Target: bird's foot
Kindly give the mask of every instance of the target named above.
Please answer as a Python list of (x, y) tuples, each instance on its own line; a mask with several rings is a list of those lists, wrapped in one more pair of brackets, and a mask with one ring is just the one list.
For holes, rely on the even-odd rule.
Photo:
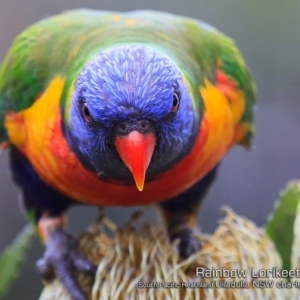
[(79, 253), (77, 241), (71, 236), (59, 229), (52, 231), (47, 241), (46, 248), (43, 258), (39, 259), (37, 263), (37, 267), (44, 280), (49, 281), (53, 280), (56, 275), (67, 291), (74, 300), (87, 300), (87, 296), (83, 292), (78, 283), (75, 276), (74, 271), (77, 271), (86, 273), (95, 274), (97, 268), (86, 258)]
[(173, 227), (171, 231), (169, 231), (170, 240), (172, 241), (179, 240), (178, 248), (179, 254), (181, 258), (188, 258), (188, 257), (196, 252), (201, 249), (201, 243), (198, 237), (197, 236), (197, 232), (196, 228), (192, 228), (187, 225), (178, 227), (174, 228)]

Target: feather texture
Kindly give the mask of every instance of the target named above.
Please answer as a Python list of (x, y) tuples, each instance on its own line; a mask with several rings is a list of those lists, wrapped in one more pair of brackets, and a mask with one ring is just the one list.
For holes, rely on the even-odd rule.
[[(73, 199), (94, 205), (134, 205), (160, 201), (174, 197), (194, 184), (212, 169), (236, 142), (248, 147), (253, 130), (253, 108), (255, 96), (255, 89), (253, 81), (239, 52), (232, 40), (208, 25), (196, 20), (168, 14), (149, 11), (140, 11), (125, 13), (102, 12), (87, 10), (76, 10), (43, 20), (30, 27), (17, 37), (0, 70), (0, 143), (11, 143), (24, 153), (43, 180), (51, 186)], [(97, 79), (105, 80), (107, 74), (95, 74), (88, 66), (98, 54), (102, 53), (102, 64), (105, 64), (105, 51), (115, 46), (126, 47), (147, 47), (167, 57), (176, 65), (192, 99), (196, 127), (194, 139), (179, 161), (163, 169), (155, 178), (150, 178), (143, 192), (139, 193), (134, 186), (116, 178), (102, 181), (82, 163), (82, 159), (73, 150), (65, 135), (72, 109), (72, 99), (75, 88), (87, 89), (78, 76), (85, 66), (91, 84), (97, 85)], [(122, 91), (122, 97), (128, 92), (128, 101), (133, 98), (128, 89), (118, 85), (116, 78), (109, 78), (106, 83), (117, 87), (109, 89), (117, 100), (119, 96), (117, 92)], [(141, 88), (134, 91), (134, 97), (145, 97), (146, 87), (151, 87), (147, 77), (141, 84)], [(117, 67), (118, 59), (98, 72), (113, 69), (116, 77), (123, 69)], [(128, 78), (130, 84), (138, 84)], [(183, 125), (181, 133), (187, 128)], [(126, 79), (127, 74), (120, 74)], [(152, 69), (157, 67), (153, 64)]]

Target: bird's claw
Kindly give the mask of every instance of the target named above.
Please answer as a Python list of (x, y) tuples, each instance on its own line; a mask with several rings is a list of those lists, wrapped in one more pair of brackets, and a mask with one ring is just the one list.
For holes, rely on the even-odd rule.
[(180, 258), (188, 258), (188, 257), (196, 252), (201, 249), (201, 243), (197, 237), (194, 228), (186, 227), (177, 231), (172, 234), (170, 234), (170, 237), (171, 241), (178, 240), (179, 240), (178, 249)]
[(74, 271), (77, 271), (86, 273), (95, 274), (97, 268), (90, 261), (79, 253), (77, 247), (78, 249), (77, 241), (71, 236), (60, 230), (55, 230), (50, 235), (43, 258), (39, 259), (37, 263), (37, 267), (44, 280), (50, 281), (57, 277), (74, 300), (86, 300), (87, 298), (77, 282)]

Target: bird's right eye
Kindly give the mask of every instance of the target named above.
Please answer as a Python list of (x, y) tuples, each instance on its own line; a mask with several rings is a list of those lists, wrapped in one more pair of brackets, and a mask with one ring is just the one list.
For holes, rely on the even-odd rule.
[(91, 114), (87, 105), (87, 103), (83, 102), (81, 106), (81, 110), (84, 117), (87, 122), (91, 122), (93, 118), (92, 118)]

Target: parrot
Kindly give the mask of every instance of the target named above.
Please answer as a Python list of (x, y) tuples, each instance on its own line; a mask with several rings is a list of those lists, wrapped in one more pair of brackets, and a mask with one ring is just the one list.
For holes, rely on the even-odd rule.
[(182, 260), (200, 249), (201, 245), (197, 236), (197, 217), (200, 205), (215, 178), (222, 159), (235, 145), (241, 145), (247, 149), (251, 148), (251, 140), (254, 134), (254, 109), (256, 101), (256, 88), (254, 80), (239, 50), (232, 39), (210, 25), (199, 20), (164, 12), (145, 10), (126, 12), (99, 11), (88, 9), (76, 9), (46, 18), (32, 25), (16, 37), (0, 68), (0, 146), (2, 150), (8, 149), (13, 180), (21, 190), (23, 204), (28, 220), (33, 223), (45, 246), (44, 256), (37, 261), (37, 267), (42, 276), (49, 280), (57, 276), (74, 300), (88, 299), (75, 278), (74, 270), (94, 274), (96, 267), (78, 251), (76, 239), (65, 231), (66, 213), (71, 206), (81, 204), (98, 207), (156, 205), (160, 210), (170, 242), (178, 240), (177, 249)]

